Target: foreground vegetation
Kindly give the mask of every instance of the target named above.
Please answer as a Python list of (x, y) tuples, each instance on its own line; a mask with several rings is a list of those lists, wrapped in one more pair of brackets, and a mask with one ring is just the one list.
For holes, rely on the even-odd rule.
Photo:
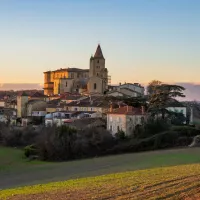
[(2, 170), (0, 170), (0, 190), (3, 189), (39, 184), (51, 182), (61, 181), (79, 178), (96, 176), (115, 173), (137, 170), (171, 166), (191, 164), (200, 163), (200, 148), (194, 148), (178, 149), (157, 151), (153, 151), (138, 153), (124, 154), (112, 156), (96, 157), (97, 158), (83, 159), (74, 161), (50, 163), (50, 162), (33, 161), (29, 161), (23, 157), (23, 151), (18, 149), (12, 148), (8, 148), (0, 147), (0, 165)]
[(140, 199), (196, 199), (200, 198), (200, 164), (196, 164), (192, 165), (188, 165), (169, 167), (146, 170), (127, 172), (108, 175), (86, 178), (71, 180), (63, 182), (58, 182), (41, 185), (37, 185), (29, 187), (19, 188), (6, 190), (2, 190), (0, 194), (0, 199), (21, 200), (29, 200), (35, 199), (39, 200), (48, 199), (73, 199), (135, 199), (139, 200)]
[(122, 131), (118, 133), (113, 137), (110, 132), (102, 128), (90, 128), (82, 130), (77, 130), (66, 126), (58, 127), (42, 127), (36, 131), (32, 127), (28, 127), (19, 129), (0, 124), (0, 145), (4, 146), (15, 147), (24, 149), (24, 155), (31, 159), (36, 158), (45, 161), (62, 161), (108, 155), (115, 154), (127, 153), (145, 151), (162, 149), (187, 146), (192, 143), (193, 137), (200, 134), (200, 130), (193, 127), (185, 126), (171, 126), (166, 120), (160, 119), (159, 120), (149, 119), (143, 126), (137, 127), (133, 134), (128, 137), (126, 137)]
[(0, 146), (0, 173), (14, 170), (21, 169), (29, 167), (33, 167), (39, 165), (45, 164), (45, 162), (37, 160), (36, 160), (29, 162), (25, 157), (23, 154), (23, 150), (21, 149), (16, 148), (12, 148)]

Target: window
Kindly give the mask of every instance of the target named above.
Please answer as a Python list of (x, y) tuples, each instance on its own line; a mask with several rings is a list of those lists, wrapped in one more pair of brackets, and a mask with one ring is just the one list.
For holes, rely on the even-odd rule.
[(94, 82), (94, 90), (96, 90), (97, 86), (96, 82), (95, 84)]
[(110, 126), (110, 131), (112, 131), (112, 126)]
[(121, 118), (119, 116), (117, 119), (117, 122), (121, 122)]
[(97, 76), (99, 76), (99, 73), (97, 73)]
[(120, 129), (118, 125), (117, 128), (118, 133)]
[(66, 81), (66, 88), (68, 84)]
[(97, 63), (99, 63), (99, 60), (97, 60)]

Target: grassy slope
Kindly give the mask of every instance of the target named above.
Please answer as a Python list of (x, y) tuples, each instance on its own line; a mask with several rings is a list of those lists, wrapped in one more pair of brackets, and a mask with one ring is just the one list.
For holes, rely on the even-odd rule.
[(65, 182), (50, 183), (45, 185), (39, 185), (1, 191), (0, 195), (0, 199), (23, 200), (35, 199), (40, 200), (46, 199), (50, 200), (59, 199), (68, 199), (72, 200), (79, 199), (135, 199), (139, 200), (148, 199), (200, 199), (200, 164), (194, 164), (192, 165), (184, 165), (171, 167), (157, 168), (147, 170), (143, 170), (113, 174), (95, 177), (86, 178), (74, 180), (70, 180)]
[(22, 154), (20, 150), (6, 148), (0, 148), (0, 165), (2, 170), (0, 170), (0, 189), (4, 189), (9, 188), (35, 184), (46, 183), (56, 181), (61, 181), (76, 178), (95, 176), (113, 173), (135, 170), (175, 165), (195, 163), (200, 163), (200, 148), (188, 149), (183, 149), (160, 151), (151, 152), (147, 152), (132, 154), (128, 154), (113, 156), (102, 157), (98, 158), (81, 160), (68, 162), (58, 163), (30, 162), (23, 159)]
[(18, 169), (24, 168), (31, 165), (32, 167), (35, 163), (36, 165), (40, 164), (42, 164), (45, 162), (37, 161), (29, 162), (25, 159), (23, 157), (23, 151), (19, 149), (14, 148), (0, 147), (0, 172), (5, 171), (7, 171), (15, 169), (15, 170)]

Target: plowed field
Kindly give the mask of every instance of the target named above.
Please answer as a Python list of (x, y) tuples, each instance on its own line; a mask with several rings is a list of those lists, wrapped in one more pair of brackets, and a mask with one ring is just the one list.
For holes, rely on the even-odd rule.
[(72, 200), (109, 199), (127, 200), (130, 199), (136, 200), (157, 199), (188, 199), (200, 199), (200, 164), (192, 164), (190, 165), (183, 165), (171, 167), (166, 167), (144, 170), (133, 171), (100, 176), (85, 178), (71, 180), (63, 182), (58, 182), (40, 185), (30, 186), (20, 188), (4, 190), (0, 191), (0, 199), (19, 200), (60, 200), (67, 199)]

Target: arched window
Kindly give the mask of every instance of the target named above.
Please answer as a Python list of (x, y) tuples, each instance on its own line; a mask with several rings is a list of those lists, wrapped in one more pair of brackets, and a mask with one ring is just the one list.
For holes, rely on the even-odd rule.
[(95, 84), (94, 82), (94, 90), (96, 90), (97, 86), (96, 82)]

